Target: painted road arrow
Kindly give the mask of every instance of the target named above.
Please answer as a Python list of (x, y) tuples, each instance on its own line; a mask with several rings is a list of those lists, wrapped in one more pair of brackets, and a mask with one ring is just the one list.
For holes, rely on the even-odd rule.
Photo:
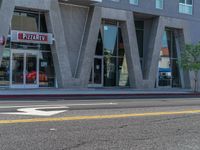
[(60, 106), (62, 107), (46, 107), (30, 108), (21, 108), (16, 110), (19, 112), (12, 112), (0, 113), (1, 114), (5, 114), (18, 115), (22, 115), (37, 116), (50, 116), (65, 112), (68, 110), (51, 111), (43, 111), (46, 109), (65, 109), (70, 108), (65, 106), (65, 107)]
[[(16, 106), (0, 106), (0, 109), (19, 108), (19, 109), (16, 110), (19, 112), (6, 112), (0, 113), (0, 114), (15, 115), (20, 115), (37, 116), (48, 116), (46, 117), (50, 116), (65, 112), (67, 111), (66, 108), (67, 110), (70, 106), (74, 107), (72, 106), (94, 106), (113, 105), (117, 105), (117, 103), (89, 103), (87, 104), (67, 104), (64, 106), (48, 105), (38, 105)], [(45, 109), (63, 109), (65, 110), (49, 111), (45, 111)]]

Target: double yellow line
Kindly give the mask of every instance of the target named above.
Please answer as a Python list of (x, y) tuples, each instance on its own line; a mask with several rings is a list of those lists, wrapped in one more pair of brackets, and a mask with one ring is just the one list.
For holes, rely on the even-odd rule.
[(156, 116), (172, 115), (176, 115), (193, 114), (200, 113), (200, 110), (189, 110), (185, 111), (181, 111), (165, 112), (152, 112), (144, 113), (126, 114), (122, 114), (106, 115), (88, 116), (83, 116), (67, 117), (49, 118), (37, 118), (29, 119), (11, 120), (0, 120), (0, 124), (8, 124), (25, 123), (29, 123), (46, 122), (55, 122), (70, 121), (87, 120), (107, 119), (125, 118), (134, 117), (139, 117)]

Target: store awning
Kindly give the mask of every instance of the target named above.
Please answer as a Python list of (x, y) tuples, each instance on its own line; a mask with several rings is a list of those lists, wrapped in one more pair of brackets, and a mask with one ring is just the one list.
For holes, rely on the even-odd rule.
[(97, 4), (95, 3), (100, 3), (103, 1), (101, 0), (60, 0), (60, 2), (64, 3), (68, 3), (78, 5), (83, 5), (87, 6)]

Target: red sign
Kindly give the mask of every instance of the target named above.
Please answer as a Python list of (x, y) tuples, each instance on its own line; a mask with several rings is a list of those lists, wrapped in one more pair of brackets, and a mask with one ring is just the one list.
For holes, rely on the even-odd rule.
[(53, 42), (53, 38), (51, 33), (46, 33), (32, 32), (20, 31), (12, 30), (11, 33), (11, 41), (14, 42), (32, 43), (43, 44), (52, 44)]
[(21, 41), (19, 40), (27, 41), (31, 41), (44, 42), (48, 42), (48, 35), (40, 34), (34, 34), (30, 33), (18, 32), (18, 40)]
[(0, 45), (4, 46), (6, 43), (6, 41), (5, 36), (0, 36)]

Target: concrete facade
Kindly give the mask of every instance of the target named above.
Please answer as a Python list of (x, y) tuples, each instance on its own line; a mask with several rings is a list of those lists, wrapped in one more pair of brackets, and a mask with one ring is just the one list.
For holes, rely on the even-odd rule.
[[(195, 43), (200, 41), (198, 26), (200, 25), (200, 11), (197, 6), (200, 6), (200, 1), (194, 0), (193, 9), (193, 15), (181, 14), (178, 12), (179, 2), (178, 0), (164, 0), (164, 10), (159, 10), (155, 8), (155, 0), (139, 0), (139, 4), (137, 6), (129, 4), (129, 0), (122, 0), (119, 2), (113, 2), (109, 0), (103, 0), (102, 3), (92, 3), (88, 0), (85, 4), (82, 2), (76, 2), (70, 1), (66, 3), (64, 1), (52, 0), (1, 0), (0, 15), (3, 19), (0, 23), (0, 35), (8, 36), (9, 30), (9, 25), (11, 21), (13, 13), (16, 8), (38, 11), (42, 11), (46, 12), (46, 19), (48, 31), (49, 33), (53, 33), (55, 41), (51, 48), (54, 64), (57, 79), (58, 87), (62, 88), (77, 87), (88, 87), (90, 73), (94, 59), (99, 30), (101, 26), (102, 19), (116, 20), (120, 22), (126, 55), (129, 77), (130, 87), (139, 89), (154, 88), (158, 69), (158, 65), (161, 46), (162, 48), (162, 36), (165, 28), (173, 28), (176, 34), (176, 44), (178, 56), (179, 57), (185, 43)], [(136, 32), (134, 20), (137, 18), (138, 14), (145, 20), (144, 43), (144, 56), (143, 71), (141, 67)], [(192, 81), (192, 75), (180, 69), (182, 88), (190, 88), (193, 86)], [(0, 48), (0, 61), (2, 58), (3, 45)]]

